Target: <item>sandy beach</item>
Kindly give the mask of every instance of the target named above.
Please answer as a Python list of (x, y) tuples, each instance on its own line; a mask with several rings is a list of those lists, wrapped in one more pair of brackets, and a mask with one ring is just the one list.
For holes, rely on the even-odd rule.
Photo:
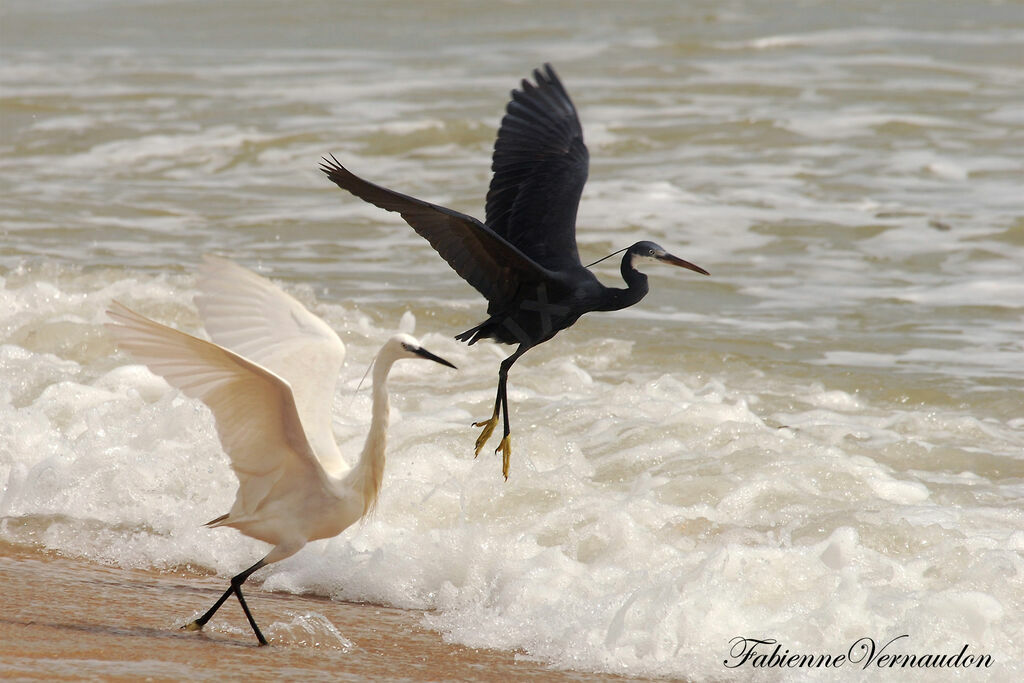
[[(554, 671), (508, 652), (472, 649), (445, 643), (440, 636), (419, 626), (421, 613), (373, 605), (341, 603), (321, 598), (260, 591), (258, 581), (245, 593), (271, 644), (259, 648), (233, 599), (201, 634), (182, 631), (178, 626), (213, 602), (226, 585), (221, 577), (122, 569), (50, 555), (4, 543), (0, 557), (0, 585), (4, 594), (0, 628), (0, 678), (42, 680), (246, 680), (511, 680), (580, 681), (625, 680), (617, 677)], [(352, 646), (322, 625), (325, 617)], [(295, 624), (321, 624), (320, 633)]]

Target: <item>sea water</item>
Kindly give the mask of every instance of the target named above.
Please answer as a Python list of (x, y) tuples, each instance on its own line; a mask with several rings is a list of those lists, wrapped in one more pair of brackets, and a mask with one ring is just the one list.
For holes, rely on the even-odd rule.
[[(487, 3), (200, 3), (168, 2), (4, 3), (0, 32), (0, 539), (123, 567), (210, 569), (229, 577), (265, 553), (265, 545), (202, 523), (228, 511), (236, 484), (207, 412), (116, 349), (104, 331), (105, 308), (116, 299), (163, 323), (200, 335), (193, 276), (203, 252), (225, 255), (274, 279), (337, 329), (349, 351), (334, 398), (335, 433), (345, 456), (356, 458), (369, 421), (370, 392), (356, 389), (377, 348), (395, 330), (413, 332), (460, 371), (408, 362), (391, 375), (393, 418), (382, 498), (373, 518), (262, 572), (264, 588), (428, 610), (424, 621), (454, 643), (515, 650), (562, 668), (693, 678), (843, 676), (864, 665), (797, 670), (767, 666), (771, 639), (789, 653), (852, 656), (867, 639), (891, 653), (991, 655), (993, 667), (959, 671), (966, 678), (1019, 676), (1024, 668), (1024, 106), (1024, 17), (1014, 3), (800, 3)], [(484, 319), (485, 303), (403, 222), (336, 189), (315, 168), (327, 152), (372, 181), (480, 216), (489, 175), (490, 148), (509, 90), (544, 61), (552, 61), (579, 109), (592, 159), (579, 217), (578, 242), (585, 263), (644, 238), (710, 270), (712, 277), (652, 265), (650, 296), (626, 312), (590, 315), (516, 363), (509, 378), (513, 455), (507, 483), (490, 448), (473, 458), (474, 422), (491, 414), (498, 363), (511, 349), (486, 342), (468, 348), (451, 337)], [(606, 284), (620, 282), (615, 260), (595, 267)]]

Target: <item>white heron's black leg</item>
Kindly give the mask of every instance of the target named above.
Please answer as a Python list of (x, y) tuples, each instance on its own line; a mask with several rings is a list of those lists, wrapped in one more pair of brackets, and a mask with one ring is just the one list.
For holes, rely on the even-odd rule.
[(251, 627), (261, 646), (268, 644), (255, 621), (242, 594), (241, 587), (250, 575), (265, 565), (265, 558), (232, 578), (229, 587), (207, 612), (200, 617), (181, 628), (188, 630), (201, 630), (233, 592), (235, 594)]

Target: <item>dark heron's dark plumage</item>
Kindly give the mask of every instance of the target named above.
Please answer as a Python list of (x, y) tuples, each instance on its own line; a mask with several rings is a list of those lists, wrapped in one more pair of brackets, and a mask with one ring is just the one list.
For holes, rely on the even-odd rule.
[(708, 275), (704, 269), (672, 255), (652, 242), (640, 241), (625, 249), (620, 269), (627, 288), (606, 288), (580, 260), (575, 237), (576, 211), (588, 173), (588, 154), (575, 108), (550, 64), (533, 72), (535, 84), (523, 79), (520, 90), (513, 91), (497, 136), (492, 163), (493, 175), (487, 195), (485, 221), (378, 186), (353, 175), (332, 156), (320, 166), (331, 181), (358, 197), (381, 208), (399, 213), (464, 279), (488, 299), (488, 319), (456, 337), (471, 344), (486, 337), (507, 344), (519, 344), (515, 352), (501, 363), (493, 416), (475, 425), (484, 428), (475, 445), (478, 453), (492, 433), (500, 413), (503, 419), (504, 434), (498, 449), (503, 455), (503, 473), (507, 479), (511, 449), (506, 388), (508, 370), (527, 350), (553, 337), (587, 312), (619, 310), (639, 302), (648, 292), (647, 277), (636, 268), (639, 260), (652, 259)]

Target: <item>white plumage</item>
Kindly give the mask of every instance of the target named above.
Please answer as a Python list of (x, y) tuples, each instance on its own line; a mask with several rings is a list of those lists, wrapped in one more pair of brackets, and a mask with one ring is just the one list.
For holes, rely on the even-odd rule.
[(201, 267), (196, 302), (212, 343), (155, 322), (114, 301), (107, 313), (113, 321), (106, 325), (120, 346), (191, 398), (202, 400), (213, 413), (219, 437), (240, 485), (230, 512), (209, 522), (208, 526), (228, 526), (274, 546), (264, 559), (232, 578), (230, 587), (206, 614), (185, 627), (198, 631), (234, 591), (260, 643), (267, 644), (245, 602), (240, 588), (249, 575), (263, 566), (289, 557), (311, 541), (335, 536), (373, 509), (383, 476), (389, 408), (386, 381), (392, 364), (402, 358), (425, 358), (454, 368), (450, 363), (426, 351), (411, 335), (397, 334), (385, 343), (374, 361), (372, 420), (362, 454), (354, 467), (347, 469), (331, 429), (331, 408), (335, 385), (346, 351), (340, 339), (327, 324), (274, 284), (228, 260), (208, 256)]

